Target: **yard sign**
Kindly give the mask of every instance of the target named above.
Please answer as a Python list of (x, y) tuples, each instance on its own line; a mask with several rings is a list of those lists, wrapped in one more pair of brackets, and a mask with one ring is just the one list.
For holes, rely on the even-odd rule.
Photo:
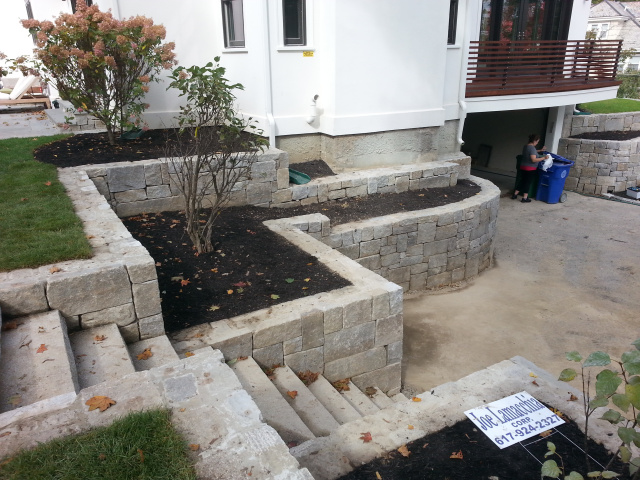
[(526, 392), (525, 391), (464, 412), (471, 421), (501, 449), (509, 446), (565, 423), (562, 419)]

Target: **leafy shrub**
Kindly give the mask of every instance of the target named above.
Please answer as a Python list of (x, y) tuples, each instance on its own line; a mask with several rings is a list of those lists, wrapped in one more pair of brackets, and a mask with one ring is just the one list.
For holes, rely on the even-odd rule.
[(640, 74), (621, 74), (617, 75), (617, 79), (621, 80), (622, 84), (618, 87), (617, 98), (630, 98), (635, 99), (640, 98), (639, 90), (640, 88)]
[(83, 109), (105, 123), (111, 145), (115, 144), (114, 130), (119, 127), (121, 134), (124, 129), (140, 125), (140, 115), (149, 106), (142, 101), (149, 88), (148, 83), (157, 81), (156, 76), (162, 69), (171, 69), (174, 65), (173, 42), (163, 43), (166, 32), (162, 25), (154, 25), (151, 19), (141, 16), (120, 20), (115, 19), (110, 12), (102, 12), (97, 5), (87, 7), (84, 0), (78, 0), (76, 14), (62, 14), (54, 21), (22, 20), (23, 26), (36, 36), (36, 67), (47, 80), (55, 84), (61, 95), (72, 103), (74, 107)]

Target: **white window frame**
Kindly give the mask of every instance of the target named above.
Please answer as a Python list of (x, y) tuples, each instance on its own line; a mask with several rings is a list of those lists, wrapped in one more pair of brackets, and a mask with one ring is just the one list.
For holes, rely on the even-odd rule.
[(285, 45), (284, 40), (284, 17), (283, 4), (282, 0), (276, 0), (277, 8), (277, 30), (278, 34), (277, 47), (277, 51), (315, 51), (314, 42), (314, 4), (315, 0), (305, 0), (306, 4), (305, 20), (306, 30), (306, 40), (305, 45)]
[(593, 23), (589, 25), (589, 30), (596, 33), (596, 40), (607, 39), (607, 38), (610, 25), (607, 21), (606, 23)]
[[(224, 45), (225, 49), (231, 50), (238, 49), (245, 49), (246, 45), (246, 41), (244, 23), (244, 15), (243, 0), (221, 0)], [(236, 26), (238, 25), (237, 19), (238, 15), (240, 18), (240, 23), (242, 27), (241, 39), (231, 38)]]

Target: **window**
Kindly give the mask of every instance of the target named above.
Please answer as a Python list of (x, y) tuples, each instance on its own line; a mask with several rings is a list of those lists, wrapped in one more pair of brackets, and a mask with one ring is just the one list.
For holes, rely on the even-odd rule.
[(293, 46), (302, 46), (306, 45), (306, 30), (305, 7), (306, 0), (283, 0), (283, 19), (284, 45)]
[(243, 11), (243, 0), (222, 0), (222, 9), (225, 47), (228, 48), (240, 48), (245, 47)]
[(458, 0), (450, 0), (449, 22), (448, 29), (448, 44), (456, 44), (456, 33), (458, 13)]
[(594, 35), (596, 40), (605, 39), (607, 38), (608, 31), (609, 27), (609, 23), (604, 23), (600, 24), (591, 24), (590, 27), (591, 33), (592, 31)]
[[(76, 11), (76, 0), (71, 0), (71, 2), (72, 12), (75, 13)], [(85, 0), (86, 5), (88, 6), (92, 6), (92, 0)]]

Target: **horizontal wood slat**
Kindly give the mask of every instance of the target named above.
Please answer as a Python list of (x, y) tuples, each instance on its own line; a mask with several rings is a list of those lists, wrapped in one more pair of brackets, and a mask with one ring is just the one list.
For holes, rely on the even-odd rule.
[(470, 47), (467, 74), (466, 97), (473, 97), (555, 92), (597, 88), (620, 85), (615, 79), (622, 44), (622, 40), (580, 40), (554, 41), (519, 41), (505, 42), (499, 41), (471, 42)]

